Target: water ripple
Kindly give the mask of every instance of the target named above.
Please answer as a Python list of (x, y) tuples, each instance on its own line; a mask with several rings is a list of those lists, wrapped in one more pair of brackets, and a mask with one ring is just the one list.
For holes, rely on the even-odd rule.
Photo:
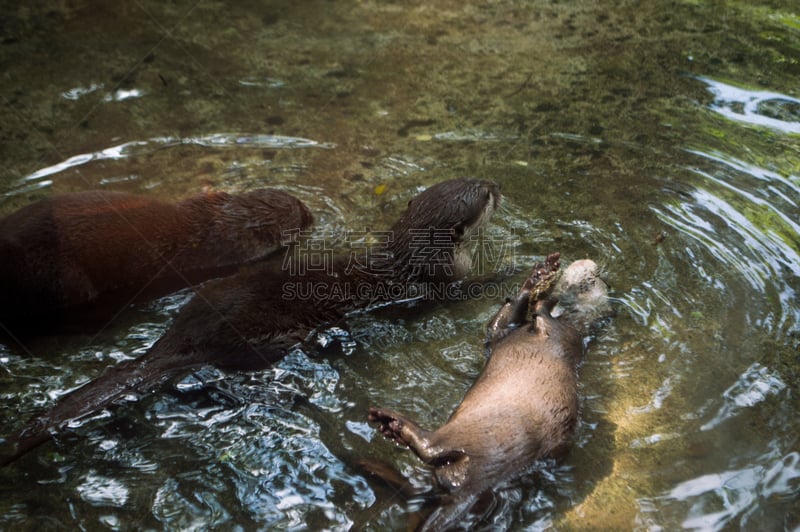
[[(739, 526), (745, 526), (749, 514), (767, 499), (778, 497), (796, 497), (800, 491), (800, 453), (794, 452), (783, 455), (773, 452), (764, 458), (765, 463), (749, 467), (702, 475), (676, 485), (666, 494), (658, 498), (664, 514), (684, 515), (679, 521), (684, 529), (697, 530), (721, 530), (739, 520)], [(641, 500), (641, 508), (645, 512), (652, 507), (652, 500)]]
[(709, 91), (716, 97), (710, 109), (729, 119), (751, 125), (766, 127), (786, 133), (800, 133), (800, 100), (780, 93), (769, 91), (757, 91), (744, 89), (705, 77), (696, 78), (707, 84)]
[(118, 480), (101, 476), (92, 471), (85, 475), (83, 482), (77, 489), (81, 499), (95, 506), (103, 506), (124, 507), (129, 497), (129, 489), (122, 483)]
[(759, 293), (777, 301), (778, 314), (761, 316), (756, 320), (766, 324), (773, 322), (779, 328), (792, 324), (798, 317), (796, 308), (800, 286), (797, 281), (800, 277), (800, 226), (798, 222), (798, 187), (793, 180), (773, 171), (715, 152), (707, 153), (697, 150), (690, 151), (701, 158), (700, 164), (709, 168), (694, 167), (689, 169), (698, 179), (698, 184), (680, 189), (669, 183), (666, 188), (674, 194), (676, 201), (650, 206), (658, 217), (681, 233), (698, 242), (723, 267), (704, 272), (709, 283), (722, 272), (739, 274), (751, 293)]
[(726, 420), (736, 416), (740, 410), (754, 406), (763, 401), (770, 395), (775, 395), (787, 387), (779, 375), (758, 363), (754, 363), (742, 374), (738, 380), (723, 393), (724, 404), (720, 408), (713, 418), (699, 428), (703, 431), (710, 430)]
[[(364, 479), (350, 470), (322, 441), (321, 432), (336, 429), (326, 425), (341, 412), (341, 399), (336, 396), (338, 373), (327, 361), (310, 359), (299, 350), (292, 353), (270, 370), (218, 379), (215, 370), (195, 372), (195, 379), (204, 382), (198, 389), (191, 378), (181, 381), (182, 401), (164, 395), (156, 401), (152, 420), (160, 429), (159, 444), (167, 437), (185, 444), (187, 456), (202, 456), (210, 464), (206, 469), (179, 473), (166, 481), (158, 492), (153, 507), (154, 516), (168, 528), (191, 528), (192, 519), (198, 519), (208, 527), (231, 521), (257, 523), (257, 527), (292, 529), (308, 527), (314, 529), (347, 530), (353, 525), (345, 509), (334, 506), (332, 494), (346, 492), (348, 498), (364, 509), (374, 503), (374, 495)], [(312, 419), (307, 410), (316, 413)], [(298, 408), (298, 402), (308, 407)]]
[[(336, 146), (332, 144), (296, 137), (259, 134), (217, 133), (216, 134), (182, 137), (154, 137), (146, 140), (130, 141), (97, 151), (76, 155), (58, 163), (35, 171), (22, 179), (22, 185), (62, 172), (71, 168), (102, 160), (114, 160), (141, 155), (165, 148), (187, 145), (195, 145), (205, 147), (275, 149), (296, 149), (315, 148), (330, 149)], [(10, 196), (19, 192), (13, 191), (5, 194)]]

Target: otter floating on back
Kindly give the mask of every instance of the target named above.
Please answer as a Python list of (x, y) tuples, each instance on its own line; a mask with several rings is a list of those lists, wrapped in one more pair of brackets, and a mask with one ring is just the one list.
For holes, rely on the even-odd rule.
[[(446, 493), (441, 498), (441, 504), (419, 528), (425, 531), (445, 530), (457, 525), (482, 494), (504, 481), (519, 477), (542, 459), (562, 459), (568, 451), (578, 420), (579, 407), (577, 369), (583, 359), (584, 349), (582, 338), (593, 321), (609, 314), (606, 284), (599, 278), (597, 265), (589, 260), (576, 261), (566, 270), (552, 291), (563, 298), (562, 316), (557, 320), (550, 315), (556, 301), (548, 296), (559, 258), (558, 253), (548, 256), (545, 264), (537, 264), (515, 299), (504, 304), (488, 326), (491, 355), (484, 369), (447, 422), (435, 431), (425, 430), (410, 419), (390, 409), (370, 408), (368, 417), (386, 437), (412, 449), (417, 456), (432, 467), (438, 484)], [(530, 309), (533, 315), (531, 321), (526, 317)]]

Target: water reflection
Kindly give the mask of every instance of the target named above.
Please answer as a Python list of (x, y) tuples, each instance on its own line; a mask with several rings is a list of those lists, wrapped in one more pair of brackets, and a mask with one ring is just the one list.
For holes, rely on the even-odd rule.
[[(800, 185), (793, 167), (740, 144), (741, 125), (767, 127), (789, 135), (800, 131), (795, 98), (767, 91), (748, 91), (701, 77), (716, 97), (708, 109), (733, 121), (718, 137), (726, 142), (722, 150), (714, 138), (689, 139), (686, 162), (679, 179), (664, 180), (665, 201), (651, 204), (650, 208), (682, 241), (662, 259), (696, 275), (706, 289), (693, 290), (685, 272), (675, 279), (664, 269), (657, 277), (668, 284), (637, 288), (623, 298), (634, 317), (672, 342), (666, 350), (673, 373), (650, 385), (651, 400), (645, 406), (630, 411), (649, 415), (660, 409), (682, 412), (681, 420), (674, 423), (643, 422), (639, 436), (630, 440), (631, 449), (640, 454), (655, 449), (681, 473), (664, 473), (664, 486), (656, 498), (640, 498), (636, 523), (641, 529), (660, 530), (667, 523), (693, 530), (718, 530), (757, 523), (756, 527), (797, 526), (791, 514), (779, 509), (772, 517), (767, 509), (776, 502), (763, 494), (790, 498), (798, 493), (798, 454), (792, 450), (797, 438), (784, 425), (793, 416), (787, 380), (797, 376), (786, 364), (792, 360), (790, 346), (771, 351), (763, 345), (784, 346), (800, 320), (800, 223)], [(679, 321), (663, 313), (670, 306), (684, 309)], [(692, 337), (694, 328), (708, 335), (702, 340)], [(754, 452), (753, 458), (743, 459), (741, 452)], [(691, 390), (700, 385), (704, 392)]]
[(673, 191), (675, 197), (682, 199), (652, 206), (658, 216), (681, 233), (697, 241), (713, 260), (719, 261), (721, 268), (709, 270), (700, 261), (698, 271), (705, 275), (711, 284), (722, 272), (735, 273), (742, 276), (753, 293), (776, 298), (779, 302), (779, 312), (753, 317), (754, 322), (770, 326), (777, 330), (782, 330), (796, 322), (800, 271), (800, 248), (797, 237), (800, 233), (800, 225), (796, 222), (798, 214), (798, 186), (790, 179), (772, 171), (742, 162), (733, 157), (716, 152), (709, 154), (693, 149), (691, 153), (705, 160), (702, 166), (710, 166), (709, 170), (703, 170), (700, 164), (690, 169), (699, 179), (697, 186), (681, 188)]
[(771, 395), (776, 395), (787, 387), (781, 379), (778, 373), (765, 367), (758, 363), (754, 363), (746, 370), (734, 384), (723, 392), (722, 396), (723, 404), (712, 418), (700, 427), (701, 432), (709, 430), (737, 415), (741, 409), (755, 406), (766, 399)]
[[(793, 3), (779, 0), (767, 7), (740, 2), (653, 2), (464, 3), (448, 11), (433, 3), (253, 3), (199, 9), (177, 21), (178, 3), (114, 3), (114, 24), (99, 23), (90, 2), (37, 17), (35, 9), (8, 10), (3, 106), (6, 176), (2, 192), (11, 204), (80, 173), (75, 188), (102, 186), (150, 189), (157, 174), (176, 196), (212, 183), (226, 189), (252, 187), (275, 178), (312, 205), (320, 232), (381, 227), (411, 191), (441, 179), (465, 174), (496, 178), (503, 183), (506, 201), (494, 220), (511, 260), (523, 268), (547, 251), (561, 250), (566, 259), (588, 256), (604, 263), (621, 308), (610, 330), (593, 344), (581, 373), (583, 421), (577, 444), (565, 467), (540, 472), (498, 494), (489, 528), (530, 529), (797, 529), (800, 492), (797, 407), (800, 294), (800, 183), (797, 163), (800, 101), (787, 90), (750, 90), (754, 86), (796, 87), (798, 49)], [(204, 370), (105, 419), (90, 419), (16, 468), (4, 470), (0, 523), (3, 528), (328, 529), (405, 529), (410, 518), (406, 501), (351, 468), (353, 456), (380, 455), (421, 486), (430, 486), (430, 476), (414, 457), (383, 444), (363, 415), (370, 404), (393, 404), (435, 427), (460, 399), (483, 365), (482, 327), (497, 305), (486, 299), (401, 317), (355, 317), (342, 357), (297, 353), (270, 371), (232, 375)], [(22, 352), (0, 344), (5, 424), (14, 426), (115, 361), (140, 354), (161, 335), (182, 299), (157, 301), (131, 324), (96, 339), (60, 338)], [(142, 92), (126, 104), (103, 102), (87, 115), (92, 100), (115, 97), (118, 77), (143, 58), (122, 56), (147, 39), (162, 43), (125, 84)], [(143, 5), (175, 23), (169, 39), (147, 34), (137, 16)], [(85, 36), (115, 52), (86, 58), (75, 50)], [(48, 26), (55, 30), (42, 51), (32, 50)], [(770, 62), (774, 50), (788, 62)], [(687, 68), (705, 75), (687, 79)]]
[[(188, 137), (157, 137), (145, 140), (126, 142), (94, 152), (75, 155), (57, 164), (40, 169), (30, 174), (24, 178), (23, 182), (37, 181), (72, 168), (96, 162), (107, 160), (117, 160), (129, 157), (140, 156), (166, 148), (189, 145), (220, 148), (230, 147), (243, 148), (301, 149), (312, 148), (331, 149), (335, 145), (303, 138), (286, 136), (258, 134), (215, 133), (207, 135)], [(12, 191), (5, 194), (21, 193)]]
[[(321, 527), (338, 530), (347, 530), (353, 522), (342, 509), (330, 501), (335, 493), (364, 508), (374, 503), (374, 495), (362, 476), (353, 473), (321, 440), (321, 431), (332, 429), (321, 424), (308, 410), (333, 413), (342, 411), (342, 400), (335, 392), (340, 375), (325, 361), (313, 361), (300, 351), (295, 351), (271, 370), (255, 375), (226, 376), (212, 368), (206, 368), (178, 384), (183, 396), (181, 402), (169, 397), (159, 398), (152, 407), (153, 420), (160, 432), (159, 439), (170, 439), (188, 446), (186, 453), (207, 459), (209, 466), (203, 470), (178, 474), (168, 478), (159, 490), (153, 510), (155, 516), (167, 527), (182, 527), (200, 516), (218, 525), (230, 519), (241, 524), (242, 520), (271, 528)], [(220, 500), (218, 493), (228, 493), (230, 489), (236, 496), (235, 509), (227, 496)], [(298, 410), (298, 404), (310, 405)]]
[(129, 497), (129, 489), (122, 483), (118, 480), (97, 475), (96, 472), (90, 471), (84, 478), (82, 484), (78, 487), (77, 491), (81, 499), (93, 505), (100, 506), (124, 507)]
[[(665, 516), (676, 514), (677, 520), (683, 528), (691, 530), (722, 530), (734, 523), (746, 528), (751, 520), (756, 529), (764, 527), (764, 516), (759, 506), (774, 497), (778, 498), (796, 496), (800, 491), (800, 453), (794, 452), (782, 456), (774, 453), (760, 458), (761, 465), (700, 476), (678, 484), (667, 494), (656, 500), (642, 500), (643, 520), (646, 524), (651, 519), (647, 516), (658, 505)], [(787, 525), (779, 514), (770, 519), (772, 525)]]
[(244, 86), (251, 87), (265, 87), (275, 89), (283, 88), (288, 84), (283, 80), (266, 76), (251, 76), (239, 80), (239, 83)]
[(144, 97), (147, 93), (143, 91), (138, 89), (116, 89), (116, 90), (108, 94), (104, 97), (104, 101), (109, 102), (117, 102), (132, 99)]
[(705, 77), (697, 77), (708, 85), (708, 90), (714, 94), (715, 100), (710, 108), (726, 118), (746, 124), (771, 128), (786, 133), (800, 133), (800, 100), (777, 92), (750, 90), (744, 89)]
[(96, 91), (105, 88), (103, 83), (97, 84), (93, 83), (88, 86), (84, 87), (76, 87), (63, 92), (61, 93), (62, 97), (68, 100), (77, 100), (86, 95)]

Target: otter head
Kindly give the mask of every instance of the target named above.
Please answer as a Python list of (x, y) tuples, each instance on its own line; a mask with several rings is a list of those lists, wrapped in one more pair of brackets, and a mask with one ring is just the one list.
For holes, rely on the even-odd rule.
[(392, 228), (393, 241), (391, 247), (394, 269), (401, 268), (406, 270), (411, 281), (449, 281), (464, 277), (470, 270), (473, 238), (481, 227), (487, 223), (498, 206), (501, 194), (499, 185), (492, 181), (464, 178), (443, 181), (430, 187), (411, 200), (405, 212)]
[(295, 197), (279, 190), (271, 189), (260, 189), (241, 194), (233, 195), (222, 192), (214, 192), (195, 198), (193, 207), (205, 209), (211, 219), (201, 223), (211, 224), (205, 235), (206, 240), (204, 244), (211, 253), (217, 253), (217, 260), (220, 265), (247, 262), (262, 258), (273, 252), (279, 247), (298, 238), (302, 230), (308, 228), (313, 222), (313, 216), (305, 205)]
[(599, 267), (593, 260), (583, 259), (572, 263), (563, 271), (554, 288), (552, 294), (559, 302), (552, 312), (553, 316), (570, 325), (584, 335), (590, 334), (593, 326), (603, 319), (612, 315), (613, 311), (608, 296), (608, 287), (601, 277)]

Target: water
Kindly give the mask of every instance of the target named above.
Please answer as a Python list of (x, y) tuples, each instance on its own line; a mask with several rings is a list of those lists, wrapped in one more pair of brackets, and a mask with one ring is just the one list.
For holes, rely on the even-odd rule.
[[(234, 6), (189, 2), (72, 2), (52, 7), (6, 6), (0, 31), (1, 214), (52, 193), (97, 188), (137, 192), (172, 199), (209, 187), (237, 191), (272, 185), (298, 194), (316, 214), (318, 235), (387, 227), (418, 188), (460, 174), (501, 182), (506, 200), (489, 233), (505, 262), (523, 268), (552, 250), (569, 260), (589, 256), (603, 265), (618, 301), (619, 315), (592, 345), (581, 372), (582, 426), (567, 462), (504, 487), (484, 528), (797, 530), (800, 525), (798, 392), (800, 356), (800, 143), (800, 64), (800, 13), (794, 2), (601, 2), (577, 2), (239, 2)], [(398, 494), (365, 478), (354, 464), (361, 455), (390, 461), (419, 486), (430, 485), (429, 471), (409, 452), (399, 452), (364, 422), (368, 405), (394, 406), (432, 427), (444, 421), (482, 367), (482, 327), (500, 303), (490, 297), (406, 314), (357, 317), (342, 353), (294, 353), (268, 372), (226, 375), (209, 369), (86, 422), (2, 472), (1, 529), (405, 529), (409, 506)], [(139, 309), (97, 335), (48, 338), (0, 345), (3, 434), (115, 361), (141, 354), (160, 336), (189, 294), (179, 294)]]

